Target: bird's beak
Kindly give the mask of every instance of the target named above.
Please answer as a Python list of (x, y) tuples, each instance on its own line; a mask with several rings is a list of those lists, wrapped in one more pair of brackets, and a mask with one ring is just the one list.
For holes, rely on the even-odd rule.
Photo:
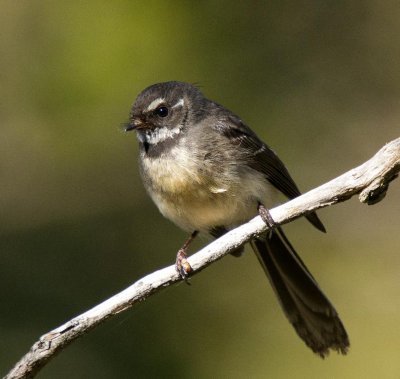
[(125, 130), (126, 132), (134, 130), (136, 128), (135, 124), (131, 123), (130, 123), (126, 125)]
[(140, 118), (132, 118), (127, 126), (126, 126), (125, 130), (126, 132), (131, 131), (136, 129), (140, 129), (143, 127), (144, 123)]

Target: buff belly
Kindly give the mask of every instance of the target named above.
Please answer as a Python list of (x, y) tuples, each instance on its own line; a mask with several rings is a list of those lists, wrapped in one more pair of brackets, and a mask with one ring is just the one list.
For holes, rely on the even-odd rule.
[(207, 171), (198, 164), (198, 160), (192, 159), (188, 152), (182, 156), (184, 152), (180, 149), (178, 157), (173, 153), (166, 157), (149, 159), (143, 155), (141, 162), (141, 172), (147, 190), (162, 214), (184, 230), (191, 231), (209, 232), (214, 227), (223, 226), (227, 228), (239, 225), (256, 216), (258, 201), (266, 205), (271, 204), (271, 199), (276, 199), (276, 192), (262, 174), (248, 168), (241, 170), (237, 167), (233, 167), (228, 171)]

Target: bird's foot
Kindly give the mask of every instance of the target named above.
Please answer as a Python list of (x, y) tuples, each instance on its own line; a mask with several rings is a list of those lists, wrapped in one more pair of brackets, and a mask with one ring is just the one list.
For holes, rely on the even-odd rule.
[(175, 267), (177, 272), (178, 272), (182, 279), (184, 279), (188, 284), (188, 279), (189, 275), (192, 271), (192, 268), (187, 259), (187, 255), (185, 250), (182, 247), (177, 253)]

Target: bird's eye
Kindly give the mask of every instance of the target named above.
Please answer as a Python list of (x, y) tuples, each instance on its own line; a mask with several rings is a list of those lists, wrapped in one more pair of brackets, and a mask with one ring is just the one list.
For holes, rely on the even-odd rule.
[(165, 117), (167, 116), (169, 112), (167, 107), (163, 106), (161, 106), (156, 109), (155, 109), (154, 113), (158, 116), (161, 117)]

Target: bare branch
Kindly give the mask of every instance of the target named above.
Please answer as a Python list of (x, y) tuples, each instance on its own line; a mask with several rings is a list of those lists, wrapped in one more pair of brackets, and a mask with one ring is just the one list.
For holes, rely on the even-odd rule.
[[(126, 289), (84, 313), (74, 318), (63, 325), (45, 334), (32, 346), (30, 350), (3, 379), (33, 378), (48, 361), (70, 343), (102, 322), (115, 315), (137, 304), (153, 294), (168, 286), (181, 280), (176, 271), (174, 266), (170, 266), (143, 277)], [(269, 211), (276, 224), (281, 224), (289, 222), (307, 213), (348, 199), (358, 193), (360, 201), (369, 204), (373, 204), (383, 199), (391, 181), (396, 178), (400, 169), (400, 137), (384, 146), (375, 156), (363, 164), (319, 187), (314, 189), (295, 199)], [(231, 231), (190, 257), (189, 262), (193, 269), (193, 275), (248, 241), (255, 236), (265, 232), (267, 228), (259, 216), (245, 224)]]

